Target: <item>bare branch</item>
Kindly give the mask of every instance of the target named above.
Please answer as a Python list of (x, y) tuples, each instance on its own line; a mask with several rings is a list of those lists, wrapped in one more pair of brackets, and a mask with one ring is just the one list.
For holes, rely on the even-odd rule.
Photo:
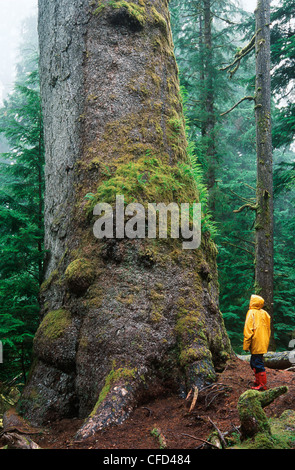
[(221, 116), (223, 116), (229, 113), (234, 109), (241, 103), (246, 100), (250, 100), (255, 101), (255, 97), (251, 96), (247, 96), (243, 98), (238, 102), (230, 109), (220, 115)]
[(243, 201), (247, 203), (252, 203), (254, 201), (255, 203), (256, 199), (257, 198), (246, 198), (241, 196), (232, 190), (230, 189), (229, 191), (234, 195), (236, 196)]
[(183, 433), (180, 435), (184, 436), (192, 438), (192, 439), (200, 441), (215, 448), (219, 448), (217, 446), (211, 443), (210, 442), (198, 437), (192, 436), (194, 435), (186, 434)]
[(255, 34), (247, 45), (235, 54), (235, 60), (230, 64), (225, 67), (221, 68), (220, 71), (224, 71), (229, 69), (235, 65), (235, 64), (252, 51), (252, 50), (255, 46), (255, 40), (257, 33), (255, 33)]
[(234, 213), (238, 213), (243, 211), (245, 209), (249, 209), (255, 211), (259, 210), (258, 209), (258, 204), (254, 205), (250, 204), (246, 204), (242, 206), (238, 209), (233, 211)]
[(254, 191), (256, 191), (256, 188), (253, 187), (248, 184), (241, 181), (240, 183), (248, 187)]
[(230, 69), (233, 67), (235, 68), (231, 70), (229, 70), (230, 78), (232, 78), (232, 77), (239, 67), (241, 59), (243, 58), (251, 52), (255, 47), (255, 41), (256, 37), (260, 30), (258, 30), (247, 45), (245, 47), (235, 54), (235, 59), (232, 63), (227, 66), (220, 69), (220, 71), (224, 71)]
[(213, 425), (214, 428), (217, 432), (220, 439), (221, 443), (224, 449), (225, 448), (227, 447), (227, 445), (223, 435), (220, 430), (217, 426), (211, 419), (212, 418), (208, 417), (209, 422)]
[(239, 23), (233, 22), (231, 21), (226, 18), (221, 17), (219, 16), (215, 13), (213, 13), (213, 16), (230, 25), (236, 25)]
[(236, 236), (234, 236), (234, 238), (240, 241), (243, 241), (244, 242), (252, 245), (255, 246), (255, 242), (254, 242), (247, 240), (244, 239)]

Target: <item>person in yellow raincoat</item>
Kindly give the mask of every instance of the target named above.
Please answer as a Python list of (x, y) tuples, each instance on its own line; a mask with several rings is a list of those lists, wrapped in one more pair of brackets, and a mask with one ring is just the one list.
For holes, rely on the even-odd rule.
[(271, 330), (270, 322), (271, 323), (270, 315), (266, 311), (261, 308), (264, 306), (264, 299), (257, 295), (251, 295), (249, 309), (247, 313), (244, 328), (244, 336), (243, 349), (251, 353), (250, 365), (254, 372), (255, 378), (254, 386), (250, 388), (258, 390), (267, 390), (267, 382), (266, 373), (263, 360), (263, 356), (268, 350), (270, 338)]

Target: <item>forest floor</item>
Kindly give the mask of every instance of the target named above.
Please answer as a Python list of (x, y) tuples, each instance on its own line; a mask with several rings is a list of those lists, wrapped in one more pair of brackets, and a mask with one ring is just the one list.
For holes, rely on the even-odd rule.
[[(166, 449), (195, 449), (204, 444), (202, 440), (207, 440), (214, 428), (212, 421), (222, 433), (231, 432), (240, 425), (237, 407), (237, 403), (241, 394), (251, 387), (253, 379), (253, 374), (248, 363), (234, 357), (228, 364), (225, 370), (218, 375), (217, 382), (209, 388), (199, 393), (195, 408), (190, 412), (191, 401), (173, 395), (160, 396), (155, 399), (136, 408), (126, 421), (120, 425), (112, 426), (83, 441), (75, 441), (75, 434), (84, 421), (76, 419), (56, 421), (47, 425), (44, 434), (30, 437), (43, 449), (160, 449), (159, 439), (153, 435), (152, 431), (156, 428), (162, 433), (166, 443)], [(288, 385), (288, 392), (278, 398), (274, 402), (264, 409), (267, 417), (279, 417), (284, 410), (290, 409), (295, 410), (295, 372), (282, 370), (266, 369), (268, 382), (268, 389), (283, 385)]]

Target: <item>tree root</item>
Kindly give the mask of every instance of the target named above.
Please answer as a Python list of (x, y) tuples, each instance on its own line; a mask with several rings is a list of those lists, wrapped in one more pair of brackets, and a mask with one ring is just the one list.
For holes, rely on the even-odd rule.
[(75, 436), (76, 440), (83, 440), (91, 436), (106, 427), (112, 424), (120, 424), (127, 419), (131, 412), (134, 408), (136, 401), (135, 395), (138, 388), (138, 381), (132, 381), (134, 382), (122, 381), (111, 386), (110, 390), (105, 394), (104, 390), (101, 392), (96, 405)]

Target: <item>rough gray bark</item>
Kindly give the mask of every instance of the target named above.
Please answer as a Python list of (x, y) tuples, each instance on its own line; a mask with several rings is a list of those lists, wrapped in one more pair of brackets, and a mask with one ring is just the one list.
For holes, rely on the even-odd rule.
[(218, 287), (216, 263), (216, 249), (209, 237), (203, 236), (201, 247), (196, 250), (182, 250), (182, 240), (117, 239), (97, 240), (93, 234), (92, 202), (84, 198), (87, 193), (94, 193), (97, 201), (114, 202), (115, 194), (124, 194), (128, 202), (134, 198), (138, 202), (190, 202), (198, 200), (198, 190), (189, 171), (181, 101), (169, 19), (168, 5), (165, 0), (147, 2), (68, 0), (39, 0), (40, 15), (39, 26), (41, 57), (41, 90), (43, 101), (46, 153), (46, 247), (49, 251), (46, 275), (41, 291), (42, 320), (34, 341), (35, 360), (30, 378), (19, 403), (19, 410), (34, 423), (43, 423), (51, 419), (75, 416), (88, 418), (77, 436), (83, 438), (111, 423), (121, 423), (138, 401), (157, 392), (159, 387), (185, 392), (194, 385), (200, 386), (215, 380), (215, 370), (224, 366), (231, 350), (218, 305)]
[[(265, 308), (273, 319), (273, 173), (272, 150), (271, 121), (271, 87), (270, 64), (270, 0), (258, 0), (256, 12), (256, 38), (255, 42), (256, 60), (256, 86), (255, 101), (257, 156), (257, 187), (256, 194), (257, 206), (255, 227), (256, 231), (255, 260), (255, 285), (256, 293), (262, 296), (265, 300)], [(273, 320), (272, 322), (272, 335), (270, 344), (270, 348), (274, 349)]]
[(46, 268), (46, 279), (55, 268), (66, 251), (66, 235), (71, 231), (71, 220), (75, 196), (75, 186), (74, 165), (81, 155), (83, 144), (81, 140), (81, 133), (83, 128), (80, 118), (82, 112), (84, 100), (84, 78), (82, 73), (86, 47), (84, 39), (88, 20), (83, 0), (77, 1), (66, 1), (39, 2), (39, 22), (41, 29), (39, 38), (40, 50), (40, 75), (42, 94), (42, 104), (45, 133), (46, 163), (45, 170), (46, 188), (45, 211), (45, 246), (49, 253)]

